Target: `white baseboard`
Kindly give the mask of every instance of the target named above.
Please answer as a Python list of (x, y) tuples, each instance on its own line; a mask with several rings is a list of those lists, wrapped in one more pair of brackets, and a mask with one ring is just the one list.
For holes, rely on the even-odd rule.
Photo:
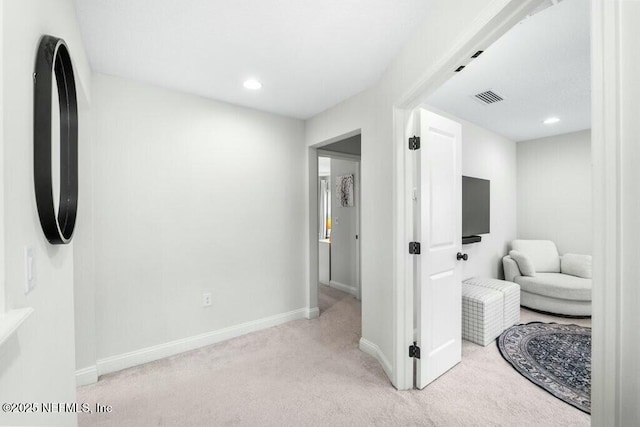
[(302, 319), (310, 315), (313, 309), (303, 308), (230, 327), (146, 348), (97, 360), (97, 375), (103, 375), (171, 356), (233, 338), (288, 322), (293, 320)]
[(362, 337), (359, 342), (359, 346), (360, 350), (368, 354), (377, 359), (386, 374), (390, 380), (393, 378), (392, 373), (392, 369), (391, 365), (377, 345), (369, 341)]
[(80, 369), (75, 372), (76, 380), (76, 386), (82, 386), (92, 384), (97, 382), (98, 378), (98, 374), (97, 367), (94, 365), (84, 368)]
[(307, 308), (306, 311), (305, 318), (308, 319), (314, 319), (319, 317), (319, 308), (317, 307), (313, 307), (315, 308)]
[(329, 284), (329, 286), (348, 293), (352, 294), (352, 295), (357, 297), (357, 291), (356, 287), (348, 285), (335, 281), (331, 280)]

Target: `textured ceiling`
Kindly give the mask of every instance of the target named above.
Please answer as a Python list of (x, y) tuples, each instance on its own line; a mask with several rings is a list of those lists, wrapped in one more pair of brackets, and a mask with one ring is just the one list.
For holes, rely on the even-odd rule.
[[(77, 9), (84, 42), (94, 71), (128, 78), (258, 109), (298, 118), (308, 118), (365, 89), (377, 81), (399, 49), (408, 39), (422, 17), (426, 15), (430, 2), (425, 0), (299, 0), (293, 1), (271, 0), (182, 0), (77, 0)], [(263, 90), (252, 92), (244, 89), (242, 82), (253, 76), (263, 83)]]
[[(585, 0), (565, 0), (555, 6), (547, 8), (521, 22), (488, 48), (485, 52), (447, 82), (428, 99), (427, 103), (439, 109), (479, 125), (516, 141), (520, 141), (571, 132), (590, 128), (590, 27), (589, 2)], [(486, 106), (474, 99), (474, 95), (491, 89), (505, 100)], [(546, 125), (541, 122), (551, 116), (559, 117), (561, 121), (553, 125)]]

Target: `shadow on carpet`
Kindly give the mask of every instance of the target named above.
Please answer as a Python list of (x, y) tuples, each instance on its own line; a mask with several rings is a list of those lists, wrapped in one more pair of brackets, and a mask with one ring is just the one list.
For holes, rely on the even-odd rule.
[(496, 341), (501, 354), (521, 375), (563, 401), (585, 412), (590, 414), (591, 366), (591, 328), (573, 325), (550, 323), (533, 322), (528, 324), (516, 325), (504, 331)]

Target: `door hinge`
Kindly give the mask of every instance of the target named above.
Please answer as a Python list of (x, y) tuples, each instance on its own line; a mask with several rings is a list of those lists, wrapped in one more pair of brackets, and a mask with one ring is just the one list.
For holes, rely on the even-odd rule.
[(414, 344), (410, 346), (409, 347), (409, 357), (412, 358), (420, 359), (420, 347), (417, 346), (417, 342), (414, 342)]
[(409, 253), (411, 254), (415, 254), (417, 255), (421, 253), (420, 250), (420, 243), (418, 242), (410, 242), (409, 245)]
[(409, 150), (415, 150), (420, 149), (420, 137), (418, 136), (414, 136), (409, 138)]

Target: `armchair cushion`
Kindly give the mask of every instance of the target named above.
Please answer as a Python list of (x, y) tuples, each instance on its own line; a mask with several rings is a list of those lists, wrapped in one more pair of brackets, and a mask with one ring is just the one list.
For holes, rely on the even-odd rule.
[(512, 259), (516, 261), (520, 272), (522, 276), (527, 276), (534, 277), (536, 274), (536, 270), (532, 260), (525, 254), (519, 251), (515, 250), (510, 250), (509, 255)]
[[(516, 277), (516, 283), (520, 285), (523, 292), (564, 300), (579, 301), (591, 301), (591, 296), (592, 280), (559, 273), (540, 273), (535, 277), (530, 277), (522, 276)], [(532, 307), (533, 308), (545, 310), (544, 308)]]
[(518, 276), (521, 276), (518, 266), (515, 260), (513, 260), (509, 255), (503, 256), (503, 260), (504, 276), (506, 281), (515, 282), (515, 278)]
[(560, 273), (560, 257), (554, 242), (546, 240), (514, 240), (512, 243), (512, 249), (526, 254), (532, 261), (536, 272), (541, 272)]
[(592, 279), (592, 257), (588, 255), (571, 254), (567, 253), (561, 257), (561, 273), (579, 277), (588, 279)]

